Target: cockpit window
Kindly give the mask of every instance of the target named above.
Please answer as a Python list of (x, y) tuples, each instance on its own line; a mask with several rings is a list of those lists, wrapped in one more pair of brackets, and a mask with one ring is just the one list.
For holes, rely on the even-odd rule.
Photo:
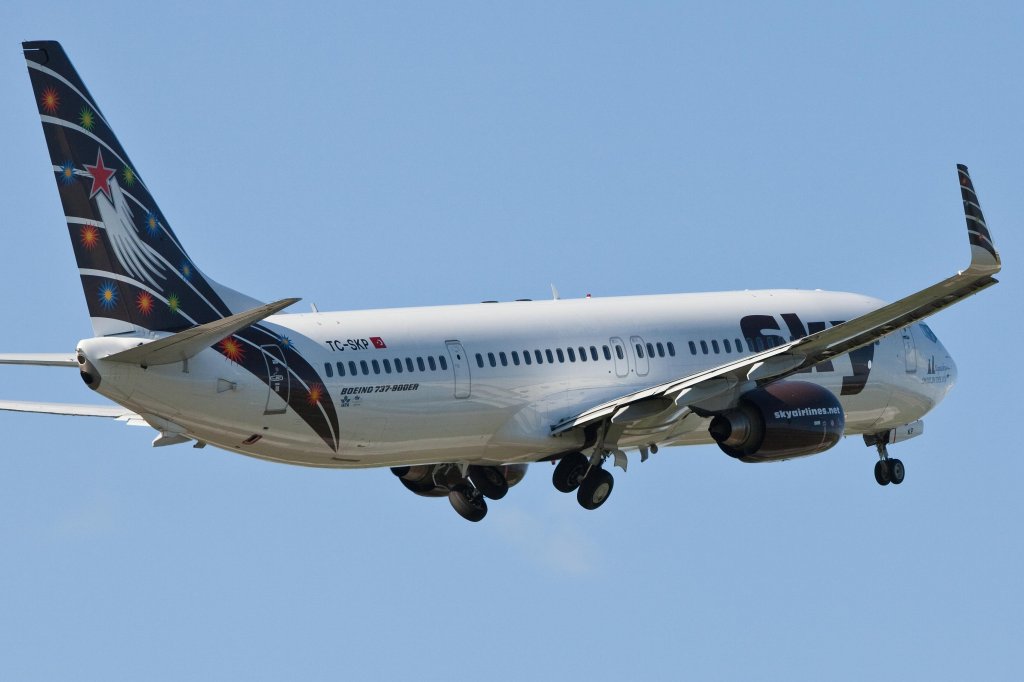
[(938, 339), (929, 327), (926, 324), (922, 323), (919, 326), (927, 338), (933, 343), (937, 343)]

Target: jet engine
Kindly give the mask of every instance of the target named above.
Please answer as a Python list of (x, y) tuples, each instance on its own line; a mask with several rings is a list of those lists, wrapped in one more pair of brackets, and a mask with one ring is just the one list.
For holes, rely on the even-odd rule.
[[(406, 488), (418, 495), (426, 497), (447, 497), (452, 487), (464, 481), (457, 466), (450, 464), (435, 464), (400, 467), (394, 467), (390, 470), (397, 476)], [(501, 465), (494, 468), (501, 472), (510, 488), (520, 482), (525, 476), (528, 465), (524, 463)]]
[(709, 433), (723, 452), (744, 462), (761, 462), (782, 460), (820, 453), (834, 446), (843, 435), (845, 423), (844, 411), (835, 395), (825, 388), (808, 382), (796, 381), (778, 381), (752, 390), (742, 395), (736, 408), (715, 416), (710, 424)]

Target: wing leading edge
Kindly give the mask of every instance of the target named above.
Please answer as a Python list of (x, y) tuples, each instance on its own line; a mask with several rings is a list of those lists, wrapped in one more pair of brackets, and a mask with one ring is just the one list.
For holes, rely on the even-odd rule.
[(824, 361), (870, 344), (894, 331), (919, 321), (997, 283), (994, 277), (1001, 269), (1001, 261), (986, 224), (966, 165), (957, 165), (971, 252), (971, 262), (966, 270), (913, 294), (841, 324), (752, 356), (620, 397), (594, 407), (552, 426), (552, 436), (604, 422), (627, 423), (631, 421), (630, 412), (637, 413), (636, 421), (648, 419), (654, 414), (674, 413), (669, 421), (675, 421), (685, 416), (687, 407), (718, 397), (747, 382), (767, 383), (779, 380)]

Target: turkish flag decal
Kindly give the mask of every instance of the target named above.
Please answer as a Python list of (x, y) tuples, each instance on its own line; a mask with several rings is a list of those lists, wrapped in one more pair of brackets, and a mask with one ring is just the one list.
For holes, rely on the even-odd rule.
[(371, 342), (376, 349), (386, 349), (387, 347), (385, 343), (381, 337), (370, 337)]

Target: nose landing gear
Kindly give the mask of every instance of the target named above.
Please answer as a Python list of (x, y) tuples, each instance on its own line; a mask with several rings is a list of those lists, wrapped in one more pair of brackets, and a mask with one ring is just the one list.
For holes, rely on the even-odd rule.
[(879, 456), (879, 461), (875, 463), (874, 471), (875, 479), (878, 484), (884, 486), (890, 483), (898, 485), (903, 482), (905, 474), (905, 469), (901, 460), (893, 458), (889, 458), (886, 444), (883, 440), (879, 439), (875, 443)]

